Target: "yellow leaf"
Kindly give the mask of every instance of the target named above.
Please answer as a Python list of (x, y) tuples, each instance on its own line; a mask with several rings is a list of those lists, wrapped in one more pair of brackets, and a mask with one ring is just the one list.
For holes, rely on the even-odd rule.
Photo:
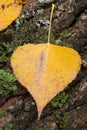
[(22, 3), (19, 3), (22, 1), (20, 0), (15, 1), (17, 0), (0, 0), (0, 31), (4, 29), (9, 25), (20, 15), (22, 8)]
[(64, 46), (58, 46), (51, 44), (49, 44), (49, 48), (48, 50), (48, 45), (43, 43), (44, 44), (32, 45), (34, 44), (29, 44), (22, 46), (18, 47), (11, 57), (11, 62), (13, 69), (14, 73), (22, 85), (26, 87), (27, 89), (31, 94), (36, 102), (37, 107), (38, 111), (38, 120), (40, 117), (41, 113), (43, 109), (50, 100), (60, 92), (64, 90), (71, 81), (75, 79), (76, 76), (80, 69), (81, 63), (81, 59), (79, 55), (74, 49), (68, 48)]

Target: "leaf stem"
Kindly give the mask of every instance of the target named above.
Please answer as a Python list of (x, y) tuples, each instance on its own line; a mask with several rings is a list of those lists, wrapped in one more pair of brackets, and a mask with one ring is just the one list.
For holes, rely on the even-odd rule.
[(50, 16), (50, 22), (48, 34), (48, 41), (47, 43), (49, 46), (50, 40), (51, 28), (52, 18), (55, 5), (53, 4), (52, 3), (52, 8)]

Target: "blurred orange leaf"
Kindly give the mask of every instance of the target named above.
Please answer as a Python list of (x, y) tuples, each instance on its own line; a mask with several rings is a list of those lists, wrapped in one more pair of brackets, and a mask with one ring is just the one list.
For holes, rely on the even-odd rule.
[(38, 111), (38, 120), (40, 117), (41, 113), (43, 109), (49, 101), (61, 91), (63, 91), (72, 80), (75, 79), (76, 76), (80, 69), (81, 63), (81, 59), (79, 55), (74, 49), (68, 48), (64, 46), (58, 46), (51, 44), (49, 44), (49, 48), (47, 44), (40, 44), (36, 45), (30, 44), (26, 44), (28, 45), (21, 46), (16, 49), (11, 58), (11, 62), (13, 69), (14, 73), (22, 85), (26, 87), (27, 89), (35, 99)]
[(22, 0), (0, 0), (0, 31), (4, 29), (9, 25), (20, 15), (22, 8)]

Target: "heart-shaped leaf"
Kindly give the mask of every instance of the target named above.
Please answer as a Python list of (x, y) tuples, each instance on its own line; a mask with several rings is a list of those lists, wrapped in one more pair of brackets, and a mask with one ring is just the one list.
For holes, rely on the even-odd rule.
[(49, 44), (49, 48), (47, 44), (40, 44), (36, 45), (30, 44), (26, 44), (26, 45), (18, 47), (11, 57), (11, 62), (13, 69), (14, 73), (22, 85), (26, 87), (27, 89), (31, 94), (36, 102), (37, 107), (38, 111), (38, 120), (40, 117), (41, 113), (43, 109), (50, 100), (60, 92), (64, 90), (67, 86), (76, 76), (80, 69), (81, 63), (81, 59), (79, 55), (74, 49), (68, 48), (64, 46), (58, 46), (51, 44)]
[(20, 15), (22, 8), (22, 2), (20, 5), (20, 1), (22, 0), (16, 0), (18, 1), (14, 0), (0, 0), (0, 31), (4, 29), (9, 25)]

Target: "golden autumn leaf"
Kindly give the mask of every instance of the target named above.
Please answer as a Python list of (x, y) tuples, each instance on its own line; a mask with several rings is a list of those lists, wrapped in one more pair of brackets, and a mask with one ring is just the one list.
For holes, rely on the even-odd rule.
[(60, 92), (64, 90), (71, 81), (75, 79), (76, 76), (80, 69), (81, 63), (81, 59), (78, 53), (73, 49), (63, 46), (59, 46), (51, 44), (46, 44), (42, 43), (42, 44), (35, 45), (31, 44), (28, 44), (18, 47), (11, 57), (11, 64), (13, 68), (14, 73), (22, 85), (26, 87), (27, 89), (31, 94), (36, 102), (37, 107), (38, 111), (38, 120), (40, 117), (41, 113), (43, 109), (50, 100)]
[(4, 29), (9, 25), (20, 15), (22, 8), (22, 0), (0, 0), (0, 31)]

